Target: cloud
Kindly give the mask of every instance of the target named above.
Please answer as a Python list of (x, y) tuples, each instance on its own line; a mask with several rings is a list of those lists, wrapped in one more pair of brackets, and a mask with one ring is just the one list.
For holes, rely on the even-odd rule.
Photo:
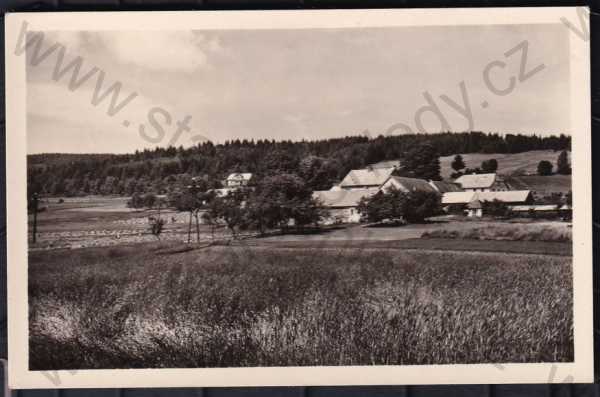
[(223, 52), (223, 48), (218, 38), (210, 38), (204, 35), (189, 31), (126, 31), (103, 36), (105, 48), (112, 52), (118, 62), (128, 65), (134, 65), (158, 71), (169, 71), (192, 72), (200, 68), (208, 67), (210, 54)]

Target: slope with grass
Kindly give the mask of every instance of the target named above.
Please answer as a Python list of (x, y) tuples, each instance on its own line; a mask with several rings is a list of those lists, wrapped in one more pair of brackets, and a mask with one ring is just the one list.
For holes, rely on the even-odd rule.
[[(542, 150), (538, 151), (531, 151), (519, 153), (508, 153), (504, 154), (500, 153), (490, 154), (479, 153), (461, 154), (465, 163), (467, 168), (476, 168), (481, 166), (482, 161), (494, 158), (498, 161), (498, 168), (497, 173), (507, 175), (523, 175), (536, 174), (538, 163), (543, 160), (549, 161), (556, 166), (556, 161), (560, 153), (550, 150)], [(450, 167), (455, 155), (448, 156), (440, 157), (441, 171), (443, 179), (449, 179), (454, 170)]]

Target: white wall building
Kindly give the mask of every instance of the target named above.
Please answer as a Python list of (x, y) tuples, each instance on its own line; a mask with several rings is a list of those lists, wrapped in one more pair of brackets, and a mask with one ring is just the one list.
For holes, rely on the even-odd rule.
[(245, 186), (247, 186), (250, 181), (252, 177), (252, 173), (232, 173), (226, 178), (225, 183), (224, 183), (226, 187), (231, 188)]

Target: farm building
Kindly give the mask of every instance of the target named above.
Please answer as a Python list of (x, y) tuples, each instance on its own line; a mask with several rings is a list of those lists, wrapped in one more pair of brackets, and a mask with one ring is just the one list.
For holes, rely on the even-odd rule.
[(344, 178), (339, 185), (342, 189), (348, 190), (355, 189), (368, 189), (375, 188), (379, 189), (391, 176), (395, 169), (393, 168), (372, 168), (368, 169), (363, 169), (351, 170)]
[(404, 177), (395, 176), (391, 176), (381, 187), (380, 191), (386, 192), (393, 187), (394, 188), (403, 192), (406, 193), (414, 191), (437, 192), (437, 191), (430, 183), (425, 180), (421, 179)]
[(329, 217), (323, 221), (323, 224), (348, 223), (356, 223), (360, 222), (360, 214), (357, 210), (358, 204), (362, 198), (372, 196), (379, 192), (379, 188), (365, 188), (361, 189), (353, 189), (347, 190), (341, 189), (337, 190), (313, 191), (313, 198), (319, 200), (324, 207), (328, 208), (329, 212)]
[(474, 216), (479, 217), (483, 215), (483, 202), (491, 202), (496, 200), (504, 203), (508, 205), (527, 205), (532, 203), (533, 199), (531, 192), (528, 190), (520, 191), (491, 191), (477, 192), (473, 191), (457, 192), (447, 192), (442, 195), (442, 205), (448, 207), (460, 208), (467, 212), (467, 216)]
[(510, 206), (510, 209), (514, 212), (520, 213), (537, 212), (554, 212), (558, 211), (560, 206), (553, 204), (548, 205), (520, 205)]
[(523, 205), (511, 206), (510, 209), (515, 213), (522, 215), (536, 217), (551, 217), (549, 218), (560, 216), (566, 218), (570, 218), (572, 215), (572, 207), (567, 205), (553, 204), (547, 204), (543, 205)]
[(217, 196), (224, 197), (228, 196), (231, 192), (238, 188), (242, 187), (247, 186), (252, 177), (252, 173), (232, 173), (225, 179), (224, 183), (225, 187), (217, 189), (210, 189), (209, 192), (214, 192)]
[(465, 191), (481, 192), (500, 191), (504, 191), (509, 190), (509, 186), (505, 182), (503, 178), (494, 173), (489, 173), (485, 174), (476, 174), (462, 175), (453, 182), (458, 185)]
[(224, 185), (229, 188), (233, 188), (243, 186), (247, 186), (250, 181), (252, 178), (252, 173), (231, 173), (226, 179)]
[(443, 194), (447, 192), (459, 192), (463, 191), (461, 187), (455, 183), (443, 181), (436, 181), (431, 180), (429, 183), (439, 194)]

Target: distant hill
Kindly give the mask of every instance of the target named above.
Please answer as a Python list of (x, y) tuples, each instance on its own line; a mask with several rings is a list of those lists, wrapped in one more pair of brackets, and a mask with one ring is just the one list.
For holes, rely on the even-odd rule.
[[(481, 166), (482, 161), (494, 158), (498, 161), (498, 169), (496, 173), (506, 175), (536, 175), (538, 163), (543, 160), (550, 161), (556, 168), (556, 161), (561, 151), (545, 150), (537, 150), (518, 153), (501, 153), (485, 154), (481, 153), (461, 154), (465, 163), (467, 168), (476, 168)], [(440, 157), (441, 169), (441, 174), (444, 179), (449, 179), (451, 174), (455, 171), (450, 167), (455, 155), (448, 156)]]
[[(117, 195), (131, 195), (135, 192), (163, 194), (180, 190), (189, 185), (192, 177), (201, 177), (207, 188), (218, 188), (226, 175), (233, 172), (253, 172), (256, 181), (272, 173), (296, 173), (304, 180), (309, 188), (315, 190), (324, 190), (343, 179), (350, 170), (363, 168), (369, 164), (385, 166), (392, 165), (419, 147), (426, 148), (448, 157), (443, 158), (443, 174), (446, 178), (451, 174), (450, 165), (454, 153), (522, 153), (518, 154), (465, 155), (468, 167), (478, 167), (483, 159), (494, 157), (500, 161), (500, 172), (505, 172), (511, 166), (514, 172), (520, 168), (534, 173), (539, 159), (549, 159), (554, 162), (559, 153), (555, 151), (570, 148), (570, 137), (564, 135), (552, 136), (487, 134), (480, 132), (468, 132), (456, 133), (445, 132), (436, 134), (420, 134), (370, 137), (364, 136), (350, 136), (332, 139), (310, 141), (238, 140), (215, 144), (207, 141), (191, 147), (159, 147), (126, 154), (65, 154), (55, 153), (28, 155), (28, 190), (50, 196)], [(545, 155), (532, 155), (532, 150), (537, 150)]]
[(544, 196), (549, 195), (552, 193), (566, 193), (572, 189), (571, 175), (555, 175), (547, 176), (531, 175), (529, 176), (512, 176), (507, 178), (506, 182), (510, 185), (511, 189), (518, 190), (530, 190), (539, 196)]

